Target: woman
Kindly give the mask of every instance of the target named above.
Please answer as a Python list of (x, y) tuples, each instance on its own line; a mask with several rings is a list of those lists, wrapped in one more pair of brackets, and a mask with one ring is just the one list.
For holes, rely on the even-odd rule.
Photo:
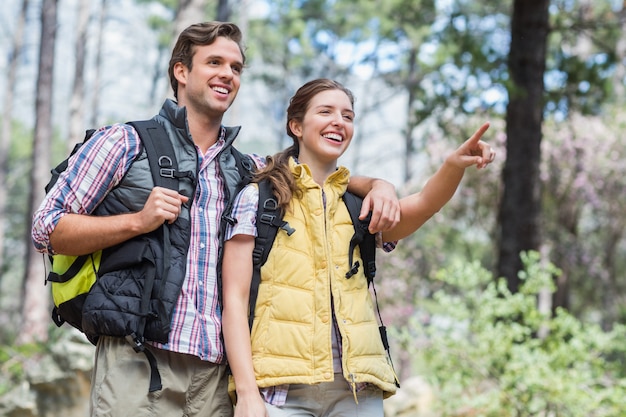
[[(337, 160), (348, 148), (354, 132), (353, 94), (339, 83), (326, 79), (317, 79), (304, 84), (292, 98), (287, 113), (287, 132), (294, 141), (292, 146), (268, 159), (267, 167), (257, 175), (257, 181), (268, 178), (274, 187), (279, 205), (286, 210), (284, 218), (296, 232), (289, 236), (284, 232), (277, 235), (267, 261), (262, 268), (252, 330), (248, 326), (248, 309), (259, 189), (253, 184), (242, 191), (236, 200), (233, 213), (237, 221), (227, 232), (223, 264), (223, 331), (227, 354), (235, 383), (237, 402), (234, 416), (383, 416), (382, 400), (396, 392), (396, 376), (381, 342), (374, 309), (362, 268), (350, 280), (345, 277), (349, 243), (354, 230), (348, 211), (341, 198), (349, 182), (349, 171), (344, 167), (337, 167)], [(494, 159), (494, 151), (480, 139), (488, 127), (487, 122), (448, 158), (420, 193), (401, 199), (401, 220), (395, 227), (382, 233), (382, 241), (391, 242), (404, 238), (419, 228), (452, 197), (467, 167), (474, 165), (482, 169)]]

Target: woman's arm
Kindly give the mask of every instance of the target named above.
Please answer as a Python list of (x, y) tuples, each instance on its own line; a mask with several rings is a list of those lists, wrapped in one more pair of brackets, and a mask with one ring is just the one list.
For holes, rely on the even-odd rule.
[(238, 234), (234, 236), (224, 244), (224, 254), (222, 268), (223, 306), (222, 327), (228, 361), (235, 381), (237, 398), (237, 404), (235, 408), (235, 416), (267, 416), (264, 401), (260, 394), (256, 381), (252, 360), (250, 330), (248, 326), (249, 295), (253, 268), (252, 253), (255, 243), (255, 236)]
[(489, 123), (485, 123), (464, 143), (452, 154), (448, 157), (440, 168), (428, 181), (422, 191), (400, 199), (401, 220), (395, 227), (387, 231), (383, 231), (383, 241), (395, 241), (406, 237), (414, 232), (443, 207), (454, 195), (467, 167), (475, 165), (480, 169), (485, 167), (495, 159), (495, 153), (488, 144), (480, 140), (482, 136), (489, 127)]

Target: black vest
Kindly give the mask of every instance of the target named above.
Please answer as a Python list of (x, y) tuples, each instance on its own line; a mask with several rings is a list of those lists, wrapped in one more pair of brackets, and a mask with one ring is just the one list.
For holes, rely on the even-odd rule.
[[(141, 342), (145, 340), (166, 343), (170, 332), (172, 313), (182, 287), (186, 271), (186, 261), (190, 238), (190, 210), (197, 183), (198, 164), (196, 147), (187, 132), (186, 111), (168, 99), (155, 119), (164, 126), (173, 145), (178, 161), (178, 172), (189, 174), (179, 182), (179, 192), (189, 197), (190, 201), (184, 205), (181, 214), (173, 224), (165, 225), (150, 233), (139, 236), (121, 244), (104, 250), (97, 281), (87, 297), (83, 310), (83, 331), (90, 337), (102, 335), (131, 338)], [(140, 211), (154, 186), (147, 158), (144, 149), (131, 166), (121, 183), (107, 195), (94, 214), (106, 215)], [(226, 128), (226, 145), (217, 159), (226, 189), (224, 191), (228, 202), (234, 198), (242, 180), (234, 154), (239, 152), (231, 146), (240, 128)], [(166, 238), (170, 249), (165, 251)]]

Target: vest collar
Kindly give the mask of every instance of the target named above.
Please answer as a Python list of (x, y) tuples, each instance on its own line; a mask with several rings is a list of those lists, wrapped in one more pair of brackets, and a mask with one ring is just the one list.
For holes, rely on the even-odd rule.
[[(307, 188), (320, 188), (318, 184), (313, 179), (310, 168), (307, 164), (298, 162), (295, 158), (291, 157), (289, 160), (289, 166), (299, 186)], [(350, 176), (349, 170), (343, 166), (339, 166), (336, 171), (327, 178), (324, 184), (324, 189), (327, 191), (331, 189), (341, 195), (346, 191)]]
[[(186, 108), (179, 106), (174, 100), (166, 99), (160, 111), (160, 115), (167, 120), (178, 129), (182, 129), (184, 132), (188, 132)], [(240, 126), (228, 127), (222, 126), (225, 131), (224, 139), (225, 143), (225, 147), (231, 145), (237, 136), (240, 130)]]

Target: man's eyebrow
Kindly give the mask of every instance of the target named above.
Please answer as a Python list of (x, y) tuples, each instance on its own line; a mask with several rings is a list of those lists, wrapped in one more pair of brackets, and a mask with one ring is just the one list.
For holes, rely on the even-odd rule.
[[(224, 56), (216, 54), (212, 54), (207, 56), (203, 59), (206, 61), (213, 60), (219, 60), (223, 61), (227, 59)], [(238, 60), (232, 62), (237, 65), (244, 66), (244, 64), (242, 61)]]

